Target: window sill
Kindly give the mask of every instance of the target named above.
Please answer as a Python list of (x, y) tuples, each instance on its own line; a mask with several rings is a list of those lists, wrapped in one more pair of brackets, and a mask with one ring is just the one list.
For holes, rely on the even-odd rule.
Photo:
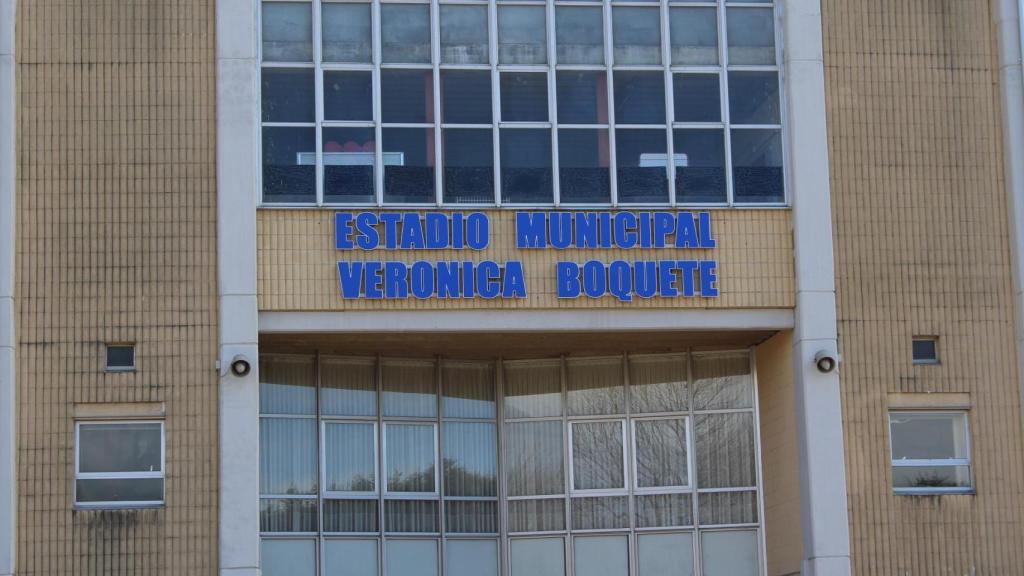
[(977, 491), (973, 488), (965, 488), (961, 489), (894, 489), (893, 494), (897, 496), (973, 496), (977, 495)]
[(139, 503), (125, 503), (111, 502), (109, 503), (77, 503), (73, 505), (73, 510), (78, 511), (101, 511), (124, 510), (159, 509), (163, 509), (167, 507), (165, 502)]

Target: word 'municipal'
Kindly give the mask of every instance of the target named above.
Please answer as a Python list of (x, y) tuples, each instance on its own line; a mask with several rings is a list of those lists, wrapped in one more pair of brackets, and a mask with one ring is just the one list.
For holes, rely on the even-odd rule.
[(470, 262), (447, 261), (435, 262), (417, 261), (412, 263), (393, 261), (338, 261), (338, 269), (342, 296), (346, 299), (404, 299), (410, 296), (421, 299), (435, 298), (527, 298), (527, 292), (522, 263), (518, 261), (509, 261), (502, 264), (492, 261)]
[(719, 293), (717, 282), (717, 260), (671, 260), (627, 262), (619, 260), (608, 263), (591, 259), (583, 264), (563, 261), (556, 264), (557, 292), (559, 298), (578, 298), (582, 294), (592, 298), (600, 298), (610, 294), (624, 302), (630, 302), (635, 295), (642, 298), (663, 297), (717, 297)]
[(335, 245), (337, 250), (350, 250), (356, 248), (363, 250), (374, 250), (378, 248), (412, 250), (463, 249), (483, 250), (489, 245), (490, 223), (485, 213), (477, 212), (464, 213), (418, 212), (383, 212), (379, 213), (365, 212), (355, 214), (348, 212), (336, 212), (335, 217)]
[(517, 212), (516, 217), (516, 235), (517, 247), (521, 249), (551, 247), (556, 249), (579, 248), (599, 249), (617, 248), (621, 249), (650, 248), (711, 249), (717, 245), (712, 235), (711, 217), (709, 212), (627, 212)]

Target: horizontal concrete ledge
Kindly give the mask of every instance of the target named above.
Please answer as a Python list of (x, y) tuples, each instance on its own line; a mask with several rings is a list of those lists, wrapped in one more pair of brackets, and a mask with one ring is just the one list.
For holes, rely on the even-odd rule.
[(723, 330), (782, 330), (794, 328), (794, 317), (792, 309), (753, 309), (703, 310), (517, 310), (397, 311), (317, 312), (283, 312), (263, 311), (259, 312), (259, 332), (264, 333), (393, 332), (484, 332), (507, 331), (538, 332), (581, 331)]

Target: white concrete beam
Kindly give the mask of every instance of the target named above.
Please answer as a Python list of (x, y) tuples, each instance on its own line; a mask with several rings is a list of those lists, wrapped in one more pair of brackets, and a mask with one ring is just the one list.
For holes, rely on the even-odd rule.
[(803, 540), (803, 575), (808, 576), (848, 576), (851, 572), (842, 411), (838, 371), (823, 375), (815, 366), (815, 356), (821, 349), (837, 355), (837, 331), (832, 220), (830, 200), (826, 101), (820, 0), (782, 0), (781, 4), (784, 42), (784, 86), (786, 101), (787, 150), (789, 161), (788, 184), (792, 201), (797, 291), (793, 347), (797, 427), (800, 462), (800, 491)]
[(15, 52), (16, 0), (0, 0), (0, 576), (13, 576), (16, 565), (16, 523), (17, 515), (16, 468), (17, 456), (16, 443), (17, 415), (15, 294), (16, 228), (16, 65)]
[[(252, 0), (217, 0), (217, 125), (218, 257), (220, 391), (219, 417), (220, 443), (219, 543), (221, 576), (259, 576), (259, 447), (258, 326), (256, 270), (256, 185), (260, 164), (258, 154), (258, 71), (257, 28), (259, 3)], [(246, 358), (252, 366), (251, 372), (242, 378), (232, 375), (228, 366), (237, 355)]]

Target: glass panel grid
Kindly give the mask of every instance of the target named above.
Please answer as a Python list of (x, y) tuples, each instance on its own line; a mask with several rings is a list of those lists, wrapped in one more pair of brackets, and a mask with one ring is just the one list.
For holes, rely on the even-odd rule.
[[(341, 3), (263, 1), (262, 204), (278, 206), (332, 205), (359, 206), (677, 206), (786, 205), (785, 167), (777, 19), (773, 2), (687, 2), (673, 0), (601, 3), (566, 0), (531, 2), (380, 1)], [(533, 126), (500, 123), (506, 86), (504, 74), (536, 71), (549, 79), (545, 88), (551, 111)], [(557, 74), (571, 71), (603, 71), (608, 78), (596, 87), (600, 122), (581, 126), (560, 118), (553, 105), (562, 100)], [(448, 72), (480, 72), (491, 92), (467, 91), (459, 108), (488, 110), (468, 124), (439, 115), (446, 97), (440, 79)], [(405, 91), (382, 90), (390, 72), (418, 72), (426, 79), (419, 102), (386, 102)], [(338, 85), (339, 73), (360, 71), (370, 76), (369, 87)], [(339, 116), (338, 98), (367, 94), (373, 102), (355, 101)], [(696, 94), (678, 76), (707, 76)], [(280, 74), (291, 74), (284, 90), (273, 86)], [(644, 74), (663, 78), (658, 84), (639, 81)], [(511, 130), (533, 129), (519, 139)], [(719, 114), (701, 112), (718, 104)], [(560, 147), (563, 136), (576, 144)]]

